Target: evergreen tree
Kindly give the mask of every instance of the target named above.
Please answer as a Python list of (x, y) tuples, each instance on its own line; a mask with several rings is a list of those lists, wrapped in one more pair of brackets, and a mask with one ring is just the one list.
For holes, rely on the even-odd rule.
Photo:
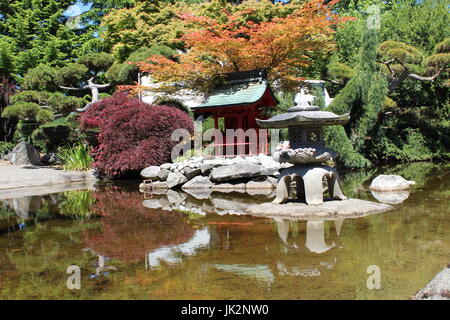
[(328, 146), (337, 151), (340, 155), (339, 161), (347, 167), (354, 168), (358, 168), (365, 167), (370, 165), (370, 161), (362, 155), (362, 150), (365, 144), (367, 134), (373, 127), (384, 102), (387, 92), (387, 83), (384, 77), (379, 72), (376, 60), (378, 39), (376, 30), (367, 28), (363, 38), (359, 63), (355, 70), (355, 74), (326, 109), (338, 114), (350, 113), (351, 119), (345, 128), (339, 126), (335, 126), (327, 129), (325, 133), (325, 137)]

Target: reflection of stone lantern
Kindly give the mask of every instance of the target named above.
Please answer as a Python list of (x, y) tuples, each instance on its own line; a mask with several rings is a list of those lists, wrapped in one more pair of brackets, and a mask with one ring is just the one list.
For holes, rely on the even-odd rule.
[(318, 253), (323, 253), (329, 250), (334, 247), (334, 244), (330, 246), (325, 243), (324, 221), (307, 221), (306, 240), (305, 245), (311, 252)]
[(309, 204), (319, 204), (323, 202), (323, 192), (327, 189), (322, 184), (326, 181), (331, 198), (344, 200), (346, 197), (342, 193), (338, 183), (338, 175), (336, 169), (323, 164), (336, 156), (335, 152), (324, 146), (323, 127), (333, 125), (342, 125), (349, 121), (349, 114), (340, 116), (328, 111), (321, 111), (318, 106), (313, 106), (303, 100), (303, 93), (298, 93), (295, 98), (296, 105), (288, 109), (287, 113), (277, 115), (267, 120), (256, 120), (261, 128), (288, 128), (289, 135), (290, 149), (279, 151), (273, 157), (281, 163), (286, 162), (294, 164), (294, 166), (280, 171), (280, 176), (277, 188), (277, 196), (273, 203), (283, 203), (288, 200), (290, 192), (290, 183), (292, 178), (297, 179), (297, 197)]

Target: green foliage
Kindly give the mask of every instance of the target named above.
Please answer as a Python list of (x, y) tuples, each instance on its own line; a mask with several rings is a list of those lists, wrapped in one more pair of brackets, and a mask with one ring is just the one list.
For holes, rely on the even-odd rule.
[(347, 80), (353, 77), (354, 75), (354, 71), (352, 68), (345, 64), (340, 62), (333, 62), (328, 65), (328, 69), (327, 72), (331, 79), (340, 79)]
[(6, 43), (0, 42), (0, 77), (5, 78), (9, 78), (12, 74), (15, 68), (13, 59), (12, 52), (9, 47)]
[(12, 143), (0, 141), (0, 157), (9, 153), (14, 148), (14, 144)]
[(355, 71), (355, 75), (346, 85), (336, 97), (327, 109), (338, 114), (350, 113), (352, 119), (346, 127), (349, 138), (343, 128), (331, 128), (326, 130), (325, 137), (328, 146), (336, 150), (340, 154), (339, 162), (348, 167), (355, 168), (368, 166), (371, 162), (360, 154), (365, 144), (367, 134), (374, 128), (378, 115), (381, 110), (384, 103), (387, 92), (387, 83), (377, 70), (376, 59), (377, 35), (375, 30), (371, 29), (367, 29), (364, 35), (360, 55), (360, 61)]
[(59, 70), (59, 77), (60, 75), (62, 81), (61, 82), (65, 84), (67, 86), (77, 86), (80, 82), (85, 81), (88, 76), (89, 69), (85, 65), (78, 63), (70, 63), (60, 69)]
[(103, 70), (107, 70), (114, 62), (114, 57), (110, 54), (103, 52), (99, 53), (93, 53), (84, 55), (79, 58), (77, 62), (83, 65), (95, 73), (97, 73)]
[(31, 69), (25, 74), (23, 82), (23, 88), (27, 90), (48, 90), (50, 91), (59, 89), (59, 85), (63, 82), (58, 72), (55, 68), (48, 65), (41, 64), (35, 68)]
[(137, 63), (145, 61), (154, 55), (162, 55), (168, 57), (175, 55), (176, 51), (166, 46), (156, 45), (150, 48), (146, 47), (140, 48), (131, 54), (123, 63), (117, 62), (112, 65), (107, 72), (106, 75), (107, 78), (113, 81), (121, 83), (134, 83), (138, 77), (138, 72), (139, 70), (136, 64)]
[(90, 190), (78, 190), (65, 192), (63, 193), (64, 200), (58, 204), (59, 209), (59, 213), (63, 215), (73, 217), (77, 219), (88, 219), (94, 214), (91, 210), (92, 205), (94, 204), (95, 200)]
[(43, 152), (52, 152), (56, 151), (59, 147), (69, 145), (76, 143), (80, 139), (77, 131), (78, 127), (78, 123), (67, 118), (61, 118), (59, 119), (45, 123), (35, 130), (33, 132), (31, 136), (32, 141), (33, 145), (40, 149)]
[(73, 145), (60, 148), (57, 154), (64, 163), (63, 168), (66, 170), (73, 170), (84, 171), (92, 169), (93, 159), (90, 154), (89, 148), (83, 144), (79, 143)]

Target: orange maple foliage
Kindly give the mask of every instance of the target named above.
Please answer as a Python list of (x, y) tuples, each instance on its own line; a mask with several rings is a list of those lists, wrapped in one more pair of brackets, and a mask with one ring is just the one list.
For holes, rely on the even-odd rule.
[[(244, 18), (248, 12), (240, 12), (232, 14), (226, 12), (227, 22), (220, 22), (214, 19), (188, 14), (180, 14), (181, 18), (198, 25), (198, 29), (184, 35), (182, 39), (186, 43), (187, 53), (180, 54), (172, 60), (162, 56), (153, 56), (149, 60), (138, 64), (141, 72), (150, 74), (159, 85), (152, 90), (170, 93), (183, 88), (203, 92), (208, 91), (218, 76), (231, 72), (252, 70), (262, 68), (267, 69), (270, 80), (284, 87), (292, 86), (302, 80), (302, 70), (312, 64), (310, 56), (312, 52), (328, 52), (334, 49), (333, 35), (335, 27), (352, 18), (339, 16), (331, 10), (338, 0), (331, 1), (326, 4), (321, 0), (311, 0), (285, 18), (276, 18), (269, 22), (255, 23)], [(125, 86), (121, 89), (139, 90), (144, 88), (138, 86)]]

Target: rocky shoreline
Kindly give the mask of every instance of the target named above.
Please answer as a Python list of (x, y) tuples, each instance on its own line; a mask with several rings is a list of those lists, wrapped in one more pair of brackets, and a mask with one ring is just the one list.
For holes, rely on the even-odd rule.
[(202, 157), (194, 157), (185, 161), (173, 163), (167, 163), (160, 166), (150, 166), (141, 171), (141, 175), (146, 181), (140, 185), (141, 192), (160, 189), (165, 190), (181, 187), (183, 191), (192, 190), (210, 190), (228, 192), (231, 190), (237, 190), (275, 190), (277, 182), (278, 170), (292, 166), (291, 164), (281, 164), (268, 155), (260, 154), (256, 156), (206, 159)]

